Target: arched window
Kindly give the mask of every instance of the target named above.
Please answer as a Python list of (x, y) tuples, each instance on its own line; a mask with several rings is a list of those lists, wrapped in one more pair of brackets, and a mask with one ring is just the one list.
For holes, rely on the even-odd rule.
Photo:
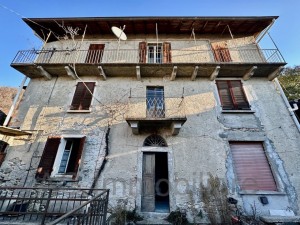
[(163, 147), (167, 147), (167, 144), (165, 140), (160, 136), (158, 135), (155, 134), (148, 136), (145, 140), (143, 144), (143, 146), (148, 146)]

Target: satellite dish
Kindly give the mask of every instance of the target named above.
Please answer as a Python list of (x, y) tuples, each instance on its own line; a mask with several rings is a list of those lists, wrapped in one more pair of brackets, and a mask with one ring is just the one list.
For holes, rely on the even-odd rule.
[(119, 40), (127, 40), (127, 37), (125, 33), (124, 34), (125, 24), (123, 30), (117, 27), (113, 26), (111, 29), (112, 31)]

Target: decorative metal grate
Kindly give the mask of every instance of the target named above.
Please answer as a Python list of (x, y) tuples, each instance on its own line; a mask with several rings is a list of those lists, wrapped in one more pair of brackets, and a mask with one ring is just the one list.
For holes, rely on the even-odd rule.
[(147, 146), (160, 147), (167, 147), (167, 143), (166, 142), (161, 136), (154, 134), (149, 136), (145, 139), (145, 140), (143, 144), (143, 146)]

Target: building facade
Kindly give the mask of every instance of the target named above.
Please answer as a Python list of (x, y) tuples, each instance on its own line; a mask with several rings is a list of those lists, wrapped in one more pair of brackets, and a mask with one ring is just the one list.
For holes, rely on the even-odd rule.
[(211, 177), (216, 177), (228, 187), (223, 195), (234, 197), (246, 213), (250, 214), (254, 204), (262, 215), (269, 215), (272, 210), (285, 211), (290, 208), (297, 215), (300, 204), (298, 196), (300, 192), (299, 163), (300, 134), (280, 94), (278, 85), (274, 80), (285, 63), (278, 49), (261, 49), (258, 43), (278, 17), (138, 17), (134, 18), (71, 18), (23, 19), (44, 42), (43, 49), (19, 51), (10, 65), (31, 79), (19, 107), (18, 114), (9, 125), (13, 127), (20, 127), (20, 136), (10, 138), (6, 156), (0, 170), (2, 186), (48, 187), (53, 186), (76, 188), (110, 188), (109, 202), (113, 205), (124, 203), (128, 208), (135, 209), (145, 217), (164, 215), (179, 208), (186, 210), (189, 218), (204, 222), (208, 219), (197, 217), (200, 211), (206, 213), (209, 208), (203, 201), (203, 188), (208, 186)]

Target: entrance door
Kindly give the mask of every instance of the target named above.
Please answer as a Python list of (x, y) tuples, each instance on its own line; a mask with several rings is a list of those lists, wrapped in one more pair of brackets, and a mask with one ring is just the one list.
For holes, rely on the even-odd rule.
[(105, 45), (103, 44), (90, 44), (88, 52), (86, 58), (85, 63), (100, 63), (102, 60), (103, 53)]
[(169, 193), (168, 170), (168, 157), (166, 152), (157, 152), (153, 153), (143, 153), (143, 166), (142, 199), (141, 205), (142, 207), (142, 211), (147, 212), (169, 212)]

